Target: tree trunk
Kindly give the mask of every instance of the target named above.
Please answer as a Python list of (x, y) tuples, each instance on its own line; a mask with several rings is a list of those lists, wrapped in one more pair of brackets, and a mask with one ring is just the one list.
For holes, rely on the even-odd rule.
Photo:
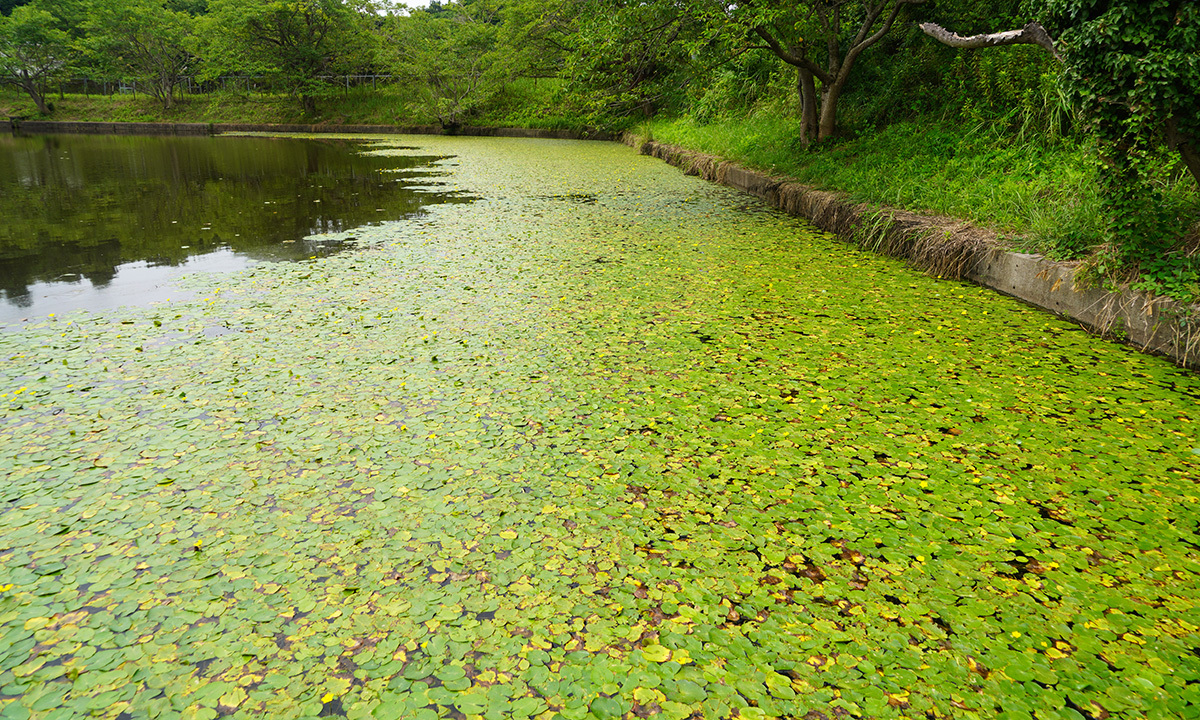
[(312, 116), (316, 116), (316, 104), (315, 97), (307, 94), (301, 94), (301, 101), (302, 107), (304, 115)]
[(1169, 147), (1173, 150), (1179, 152), (1186, 166), (1198, 185), (1200, 185), (1200, 153), (1193, 138), (1179, 131), (1176, 118), (1172, 115), (1166, 122), (1166, 137)]
[(843, 82), (837, 81), (823, 88), (820, 115), (819, 133), (818, 140), (824, 140), (833, 137), (837, 130), (837, 107), (843, 87)]
[(27, 78), (22, 81), (21, 85), (34, 102), (41, 114), (46, 115), (50, 114), (43, 95), (39, 90), (36, 82), (32, 79)]
[(810, 144), (818, 139), (818, 118), (817, 95), (813, 73), (805, 68), (797, 68), (797, 89), (800, 97), (802, 110), (801, 117), (801, 144), (807, 148)]

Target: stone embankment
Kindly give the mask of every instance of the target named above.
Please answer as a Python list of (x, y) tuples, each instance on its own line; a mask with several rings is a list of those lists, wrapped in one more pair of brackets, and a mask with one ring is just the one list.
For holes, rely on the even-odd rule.
[(790, 214), (805, 217), (816, 226), (866, 248), (905, 259), (918, 268), (939, 276), (972, 281), (1079, 323), (1087, 329), (1146, 351), (1165, 355), (1188, 367), (1200, 367), (1200, 308), (1134, 291), (1112, 292), (1096, 288), (1076, 288), (1074, 264), (1054, 261), (1039, 255), (1010, 251), (996, 233), (952, 218), (922, 215), (891, 208), (849, 202), (844, 194), (820, 190), (785, 177), (776, 177), (712, 156), (626, 134), (623, 142), (682, 169), (685, 173), (749, 193)]

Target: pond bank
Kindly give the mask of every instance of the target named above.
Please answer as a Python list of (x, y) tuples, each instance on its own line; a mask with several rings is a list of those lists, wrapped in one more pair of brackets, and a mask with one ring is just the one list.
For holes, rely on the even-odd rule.
[(39, 134), (181, 135), (198, 136), (242, 132), (448, 135), (558, 139), (618, 140), (704, 179), (747, 192), (788, 213), (806, 217), (818, 227), (871, 250), (899, 257), (934, 275), (969, 280), (1077, 322), (1089, 330), (1147, 352), (1160, 353), (1187, 367), (1200, 366), (1200, 338), (1187, 320), (1195, 310), (1169, 299), (1132, 291), (1116, 293), (1097, 288), (1075, 288), (1073, 264), (1054, 261), (1040, 255), (1009, 251), (995, 233), (955, 218), (924, 215), (891, 208), (852, 203), (841, 193), (819, 190), (790, 178), (754, 171), (720, 157), (646, 139), (633, 133), (619, 137), (597, 130), (552, 130), (532, 128), (465, 126), (449, 131), (437, 125), (412, 126), (243, 123), (157, 123), (32, 121), (12, 118), (0, 122), (0, 132)]
[(0, 122), (0, 132), (34, 134), (88, 134), (197, 136), (249, 132), (293, 133), (386, 134), (447, 135), (552, 139), (575, 139), (614, 140), (615, 135), (597, 130), (574, 130), (508, 127), (463, 126), (449, 130), (439, 125), (420, 125), (416, 126), (251, 123), (193, 123), (50, 121), (9, 118)]
[(818, 227), (868, 249), (899, 257), (934, 275), (969, 280), (1077, 322), (1089, 330), (1147, 352), (1160, 353), (1187, 367), (1200, 366), (1200, 344), (1187, 319), (1195, 310), (1175, 301), (1134, 291), (1111, 292), (1098, 288), (1075, 288), (1073, 264), (1054, 261), (1037, 254), (1014, 252), (1004, 247), (996, 233), (953, 218), (923, 215), (891, 208), (849, 202), (844, 193), (819, 190), (786, 177), (779, 177), (742, 167), (723, 158), (626, 134), (622, 142), (682, 169), (685, 173), (746, 192), (790, 214), (806, 217)]

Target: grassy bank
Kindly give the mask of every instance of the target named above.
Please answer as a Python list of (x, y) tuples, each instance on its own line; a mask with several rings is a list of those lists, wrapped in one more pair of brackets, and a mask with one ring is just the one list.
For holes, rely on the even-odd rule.
[[(375, 88), (365, 86), (332, 92), (318, 100), (316, 114), (304, 114), (297, 99), (286, 95), (225, 90), (199, 95), (187, 95), (168, 110), (146, 94), (92, 95), (51, 93), (47, 98), (55, 110), (44, 119), (67, 121), (161, 122), (302, 123), (412, 125), (437, 124), (438, 120), (412, 101), (412, 91), (404, 86), (388, 85)], [(585, 124), (581, 118), (556, 111), (555, 98), (559, 83), (546, 80), (521, 80), (509, 85), (491, 101), (464, 120), (469, 124), (556, 129), (582, 128)], [(26, 95), (4, 87), (0, 92), (0, 117), (40, 117), (33, 102)]]
[(898, 123), (813, 150), (800, 147), (798, 121), (776, 115), (761, 114), (704, 124), (689, 118), (651, 120), (637, 129), (652, 139), (727, 158), (756, 169), (787, 175), (822, 188), (846, 192), (856, 201), (960, 218), (1000, 231), (1018, 249), (1043, 253), (1060, 260), (1082, 260), (1086, 274), (1113, 285), (1129, 284), (1189, 302), (1200, 298), (1200, 265), (1192, 255), (1200, 225), (1200, 195), (1192, 179), (1165, 157), (1157, 182), (1182, 239), (1176, 251), (1157, 268), (1144, 268), (1140, 276), (1116, 275), (1103, 268), (1105, 221), (1101, 208), (1095, 151), (1089, 142), (1070, 138), (1053, 141), (1017, 138), (979, 126), (910, 122)]

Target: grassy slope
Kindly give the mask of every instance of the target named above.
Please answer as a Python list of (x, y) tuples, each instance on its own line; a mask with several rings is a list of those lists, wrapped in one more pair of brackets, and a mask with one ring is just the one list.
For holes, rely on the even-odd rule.
[[(1086, 257), (1089, 249), (1101, 244), (1104, 230), (1094, 153), (1090, 145), (1074, 139), (1052, 143), (1022, 140), (983, 128), (965, 128), (936, 123), (899, 123), (810, 153), (797, 144), (797, 121), (764, 114), (703, 125), (687, 118), (652, 120), (639, 129), (657, 140), (725, 157), (758, 169), (789, 175), (804, 182), (848, 193), (854, 200), (967, 219), (1010, 235), (1017, 246), (1062, 258)], [(1192, 180), (1165, 164), (1160, 183), (1168, 211), (1177, 217), (1180, 229), (1193, 225), (1200, 216), (1200, 197)], [(1185, 300), (1193, 290), (1178, 287), (1161, 289)], [(1189, 267), (1194, 263), (1180, 256), (1180, 265)]]
[(700, 125), (688, 119), (654, 121), (643, 127), (657, 140), (720, 155), (752, 167), (792, 176), (804, 182), (849, 193), (854, 200), (888, 205), (904, 209), (959, 217), (1015, 235), (1051, 239), (1064, 228), (1074, 228), (1097, 236), (1100, 232), (1099, 203), (1095, 190), (1094, 172), (1087, 160), (1087, 149), (1077, 145), (1040, 146), (1032, 143), (1012, 143), (980, 131), (969, 131), (904, 122), (816, 152), (803, 151), (795, 140), (799, 130), (794, 120), (760, 116), (716, 125)]

